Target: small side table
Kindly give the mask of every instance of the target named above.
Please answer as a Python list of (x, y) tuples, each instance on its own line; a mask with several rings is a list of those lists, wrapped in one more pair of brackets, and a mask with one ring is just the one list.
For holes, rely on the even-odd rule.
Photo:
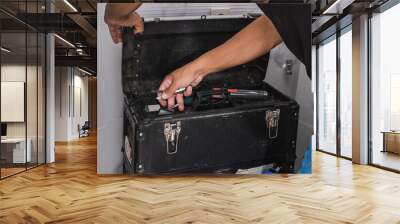
[(389, 152), (393, 153), (400, 154), (400, 131), (385, 131), (380, 133), (383, 133), (383, 148), (382, 152)]
[[(1, 159), (5, 161), (2, 163), (9, 164), (24, 164), (27, 162), (31, 162), (32, 153), (31, 150), (32, 142), (30, 138), (24, 139), (26, 138), (7, 138), (1, 140), (2, 148), (2, 155), (1, 153), (2, 158), (0, 158)], [(27, 147), (24, 146), (27, 145)]]

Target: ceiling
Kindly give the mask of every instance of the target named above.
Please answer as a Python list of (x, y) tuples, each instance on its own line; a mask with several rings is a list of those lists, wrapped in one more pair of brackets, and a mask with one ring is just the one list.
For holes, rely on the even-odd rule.
[[(49, 32), (53, 32), (57, 34), (55, 40), (56, 64), (79, 66), (88, 68), (92, 71), (96, 71), (96, 47), (97, 3), (100, 1), (94, 0), (47, 0), (47, 6), (45, 0), (1, 0), (0, 5), (0, 25), (2, 32), (2, 46), (12, 50), (8, 53), (2, 52), (2, 55), (8, 54), (3, 59), (8, 58), (7, 60), (16, 62), (35, 57), (37, 49), (36, 38), (33, 40), (37, 33)], [(76, 63), (82, 61), (83, 66)], [(25, 38), (26, 30), (28, 33)], [(44, 46), (41, 45), (39, 50)], [(52, 13), (47, 13), (51, 10)], [(32, 32), (35, 34), (28, 34)]]
[[(25, 40), (25, 30), (42, 32), (55, 32), (60, 38), (55, 38), (56, 50), (56, 63), (60, 65), (64, 65), (68, 64), (78, 66), (85, 66), (94, 71), (96, 70), (97, 18), (97, 3), (105, 1), (97, 0), (47, 0), (48, 4), (46, 8), (45, 0), (1, 0), (0, 5), (0, 24), (2, 32), (2, 46), (13, 49), (12, 53), (8, 54), (9, 57), (21, 58), (28, 53), (28, 59), (36, 50), (36, 41), (33, 41), (31, 36)], [(335, 0), (303, 0), (312, 5), (313, 13), (313, 37), (323, 36), (336, 22), (347, 14), (356, 13), (372, 6), (370, 4), (379, 5), (387, 0), (338, 0), (340, 4), (336, 4), (336, 8), (341, 12), (338, 14), (324, 14), (322, 13), (335, 4)], [(27, 51), (25, 50), (26, 40), (28, 44)], [(53, 13), (48, 13), (51, 7)]]

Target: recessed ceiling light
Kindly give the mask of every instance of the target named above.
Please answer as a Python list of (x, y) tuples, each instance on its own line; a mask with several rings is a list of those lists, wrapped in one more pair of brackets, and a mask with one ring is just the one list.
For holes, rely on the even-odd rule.
[(63, 0), (65, 4), (67, 4), (74, 12), (78, 12), (78, 10), (67, 0)]
[(93, 74), (85, 70), (78, 67), (78, 71), (79, 70), (84, 73), (90, 76), (94, 75)]
[(12, 52), (11, 51), (11, 50), (4, 47), (1, 47), (1, 51), (8, 53)]
[(73, 44), (62, 37), (56, 34), (53, 35), (63, 42), (73, 48), (76, 48), (75, 44), (74, 46)]
[(322, 14), (326, 15), (327, 14), (342, 14), (344, 9), (354, 2), (356, 0), (337, 0), (331, 4), (328, 8), (324, 10)]

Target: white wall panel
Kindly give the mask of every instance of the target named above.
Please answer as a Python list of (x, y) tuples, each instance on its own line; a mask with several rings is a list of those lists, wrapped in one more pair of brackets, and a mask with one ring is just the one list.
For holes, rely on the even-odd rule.
[(24, 98), (25, 88), (25, 82), (1, 82), (1, 122), (24, 122), (24, 104), (25, 96)]

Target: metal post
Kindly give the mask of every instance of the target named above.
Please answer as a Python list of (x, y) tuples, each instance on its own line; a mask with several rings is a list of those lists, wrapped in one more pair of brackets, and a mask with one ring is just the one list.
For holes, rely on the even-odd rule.
[(341, 70), (340, 45), (340, 41), (341, 31), (337, 29), (336, 36), (336, 152), (337, 156), (341, 156), (341, 113), (340, 115), (341, 109), (341, 95), (340, 97), (341, 91), (340, 85), (341, 83)]

